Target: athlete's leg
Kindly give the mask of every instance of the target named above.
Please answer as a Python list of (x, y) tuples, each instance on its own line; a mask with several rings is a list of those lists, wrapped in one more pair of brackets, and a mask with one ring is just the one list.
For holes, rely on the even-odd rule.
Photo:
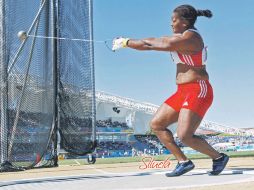
[(213, 159), (215, 159), (221, 156), (218, 152), (203, 139), (201, 137), (194, 135), (195, 132), (202, 120), (202, 119), (199, 115), (192, 111), (188, 109), (182, 108), (180, 111), (179, 115), (178, 124), (177, 134), (181, 141), (186, 145), (200, 152), (209, 156)]
[(175, 156), (178, 161), (183, 161), (188, 159), (186, 157), (180, 149), (175, 143), (173, 135), (171, 131), (167, 129), (168, 126), (176, 122), (177, 122), (179, 114), (178, 112), (177, 112), (171, 107), (165, 103), (163, 104), (162, 104), (155, 114), (153, 118), (150, 123), (150, 126), (151, 128), (159, 139), (171, 153)]

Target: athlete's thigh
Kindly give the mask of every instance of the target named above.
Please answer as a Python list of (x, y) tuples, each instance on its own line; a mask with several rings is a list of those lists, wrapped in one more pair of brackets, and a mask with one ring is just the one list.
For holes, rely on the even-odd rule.
[(170, 125), (176, 122), (177, 122), (179, 114), (178, 112), (177, 112), (170, 106), (165, 103), (163, 103), (156, 112), (154, 116), (151, 121), (152, 124), (156, 124), (154, 125), (160, 127), (160, 129), (164, 129)]
[(178, 136), (184, 136), (188, 135), (192, 136), (195, 132), (196, 130), (199, 126), (202, 120), (202, 117), (201, 117), (196, 113), (190, 110), (191, 109), (182, 108), (180, 111), (178, 119), (178, 125), (177, 132)]

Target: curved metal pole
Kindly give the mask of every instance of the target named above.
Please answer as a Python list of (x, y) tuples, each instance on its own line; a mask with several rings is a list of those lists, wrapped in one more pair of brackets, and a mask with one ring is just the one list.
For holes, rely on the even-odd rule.
[[(11, 71), (19, 56), (22, 51), (24, 46), (26, 43), (28, 38), (26, 38), (22, 43), (12, 61), (13, 62), (11, 62), (7, 72), (8, 76)], [(44, 8), (45, 5), (48, 0), (44, 0), (44, 1), (41, 5), (39, 10), (34, 20), (27, 33), (28, 37), (29, 35), (36, 24), (38, 20), (40, 17), (41, 13)]]
[[(20, 100), (17, 106), (17, 111), (13, 126), (11, 134), (10, 143), (8, 149), (8, 158), (10, 158), (12, 151), (13, 144), (15, 136), (17, 126), (19, 118), (20, 111), (22, 103), (22, 102), (25, 92), (28, 76), (30, 68), (33, 55), (34, 48), (36, 40), (36, 38), (34, 38), (32, 42), (31, 50), (30, 51), (28, 60), (27, 64), (27, 68), (24, 81), (24, 85), (23, 83), (20, 99)], [(36, 35), (38, 30), (39, 23), (40, 19), (39, 21), (40, 15), (37, 19), (35, 26), (35, 30), (34, 34)], [(45, 3), (46, 0), (43, 2)]]

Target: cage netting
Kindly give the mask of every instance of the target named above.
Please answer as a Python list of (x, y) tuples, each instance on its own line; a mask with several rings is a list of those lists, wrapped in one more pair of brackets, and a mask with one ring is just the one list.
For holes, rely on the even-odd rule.
[(59, 55), (59, 79), (60, 123), (61, 145), (66, 151), (79, 155), (83, 155), (91, 152), (94, 150), (95, 142), (94, 132), (95, 122), (95, 98), (94, 85), (93, 44), (91, 40), (93, 40), (92, 21), (92, 1), (86, 0), (60, 0), (58, 7), (58, 20), (59, 24), (58, 37), (63, 38), (85, 39), (88, 41), (67, 41), (61, 40), (58, 45)]
[[(43, 0), (39, 1), (23, 0), (24, 1), (7, 0), (2, 8), (2, 13), (4, 10), (4, 22), (5, 58), (7, 70), (7, 79), (5, 84), (7, 85), (7, 109), (6, 126), (1, 126), (1, 132), (5, 128), (6, 136), (1, 140), (8, 143), (0, 143), (6, 146), (1, 149), (6, 149), (7, 155), (5, 155), (5, 159), (14, 166), (26, 168), (32, 167), (39, 163), (42, 157), (49, 160), (52, 159), (51, 142), (53, 115), (53, 88), (52, 81), (53, 77), (52, 68), (52, 45), (49, 40), (34, 38), (28, 38), (24, 44), (17, 36), (18, 32), (23, 30), (27, 31), (33, 22), (39, 10), (39, 8), (43, 6), (41, 13), (35, 23), (33, 28), (31, 28), (30, 34), (48, 36), (52, 35), (52, 14), (50, 1)], [(6, 81), (0, 81), (3, 83)], [(13, 67), (11, 67), (13, 62)]]
[[(57, 129), (60, 133), (61, 147), (67, 151), (79, 155), (84, 155), (93, 151), (96, 145), (95, 136), (95, 99), (94, 76), (94, 62), (92, 20), (92, 0), (0, 0), (0, 74), (0, 100), (1, 110), (0, 131), (1, 139), (0, 150), (1, 172), (10, 166), (24, 169), (41, 166), (53, 166), (56, 162), (57, 153), (56, 145)], [(22, 41), (16, 35), (21, 31), (27, 31), (27, 38)], [(85, 39), (87, 40), (70, 40), (74, 38)], [(64, 40), (60, 38), (69, 38)]]

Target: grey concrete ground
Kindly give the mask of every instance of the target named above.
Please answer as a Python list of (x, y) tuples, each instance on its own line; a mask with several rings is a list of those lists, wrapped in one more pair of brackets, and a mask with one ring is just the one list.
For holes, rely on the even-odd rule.
[(207, 160), (195, 160), (196, 169), (180, 177), (170, 178), (166, 177), (165, 174), (174, 168), (176, 163), (172, 162), (172, 164), (169, 168), (161, 169), (154, 169), (156, 168), (142, 170), (138, 167), (142, 164), (140, 162), (132, 163), (108, 164), (83, 165), (69, 166), (63, 166), (56, 168), (52, 168), (29, 170), (24, 172), (4, 173), (0, 173), (0, 190), (86, 190), (96, 190), (100, 189), (107, 190), (155, 190), (178, 189), (216, 190), (253, 190), (254, 184), (254, 158), (250, 157), (248, 158), (232, 158), (229, 163), (226, 170), (219, 176), (208, 176), (206, 171), (210, 170), (211, 161)]
[[(165, 177), (165, 171), (158, 171), (160, 170), (145, 172), (147, 171), (137, 172), (131, 172), (109, 173), (91, 174), (75, 176), (53, 177), (48, 177), (33, 179), (19, 180), (15, 180), (0, 182), (0, 189), (3, 190), (79, 190), (83, 189), (94, 190), (102, 189), (105, 190), (116, 190), (120, 189), (127, 190), (133, 189), (134, 190), (144, 190), (167, 189), (178, 189), (190, 187), (197, 187), (227, 184), (233, 184), (242, 183), (250, 181), (254, 181), (254, 170), (225, 170), (221, 175), (217, 176), (208, 176), (205, 170), (197, 169), (183, 176), (172, 178)], [(241, 171), (243, 171), (242, 175)]]

